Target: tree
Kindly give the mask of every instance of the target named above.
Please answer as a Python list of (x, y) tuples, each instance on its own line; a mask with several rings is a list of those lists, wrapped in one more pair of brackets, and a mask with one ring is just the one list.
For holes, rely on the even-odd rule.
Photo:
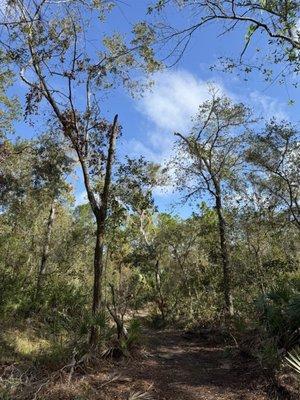
[(155, 299), (164, 321), (166, 305), (164, 299), (162, 288), (160, 257), (158, 243), (156, 243), (155, 228), (153, 223), (154, 213), (156, 209), (153, 197), (153, 188), (163, 182), (161, 171), (158, 164), (150, 163), (146, 161), (142, 156), (138, 159), (128, 159), (126, 164), (121, 165), (119, 172), (118, 186), (120, 189), (120, 197), (127, 210), (132, 216), (139, 231), (141, 246), (136, 262), (149, 264), (154, 277), (156, 294)]
[(256, 179), (247, 176), (247, 183), (246, 192), (238, 194), (236, 200), (238, 203), (238, 207), (231, 207), (231, 228), (234, 232), (232, 250), (232, 262), (237, 265), (235, 277), (236, 286), (241, 289), (240, 294), (242, 301), (248, 301), (255, 296), (260, 297), (266, 295), (272, 288), (278, 278), (290, 274), (297, 269), (297, 236), (298, 234), (296, 225), (286, 220), (286, 210), (269, 206), (274, 202), (266, 194), (265, 190)]
[[(18, 100), (15, 95), (12, 97), (7, 94), (8, 89), (12, 86), (13, 82), (13, 74), (7, 65), (4, 61), (0, 62), (0, 119), (0, 153), (4, 144), (4, 140), (7, 136), (7, 134), (13, 132), (13, 123), (20, 115), (20, 106)], [(0, 56), (3, 60), (3, 55), (0, 49)]]
[(223, 201), (226, 188), (238, 187), (240, 175), (243, 164), (244, 147), (243, 145), (244, 137), (242, 133), (253, 122), (250, 111), (242, 104), (235, 104), (228, 98), (219, 96), (216, 91), (212, 91), (212, 99), (205, 102), (199, 107), (194, 126), (190, 134), (186, 136), (180, 133), (175, 134), (179, 139), (178, 143), (179, 147), (178, 152), (181, 156), (177, 164), (178, 177), (177, 184), (187, 192), (186, 199), (194, 197), (198, 198), (201, 193), (205, 192), (213, 198), (218, 219), (219, 229), (219, 236), (223, 273), (223, 287), (226, 313), (233, 315), (232, 281), (228, 237)]
[[(166, 251), (169, 255), (169, 262), (175, 278), (168, 276), (167, 279), (173, 280), (173, 285), (179, 286), (178, 291), (181, 297), (176, 299), (178, 303), (184, 303), (184, 298), (187, 298), (188, 303), (189, 317), (191, 320), (195, 316), (194, 304), (198, 305), (199, 295), (199, 276), (201, 275), (202, 255), (199, 254), (199, 249), (198, 245), (200, 240), (199, 225), (193, 217), (185, 221), (178, 218), (173, 218), (169, 215), (159, 215), (158, 231), (156, 241), (159, 248), (159, 252), (162, 256)], [(166, 258), (164, 256), (164, 264)]]
[[(97, 53), (88, 43), (91, 32), (91, 23), (97, 22), (97, 26), (93, 26), (94, 31), (101, 31), (101, 24), (114, 3), (105, 1), (79, 1), (50, 3), (43, 0), (26, 2), (17, 0), (9, 3), (15, 18), (9, 18), (3, 23), (7, 29), (1, 39), (2, 51), (7, 61), (29, 89), (27, 94), (25, 115), (28, 117), (41, 109), (42, 104), (46, 104), (57, 132), (61, 132), (68, 141), (70, 147), (75, 154), (80, 164), (88, 199), (97, 223), (94, 262), (94, 276), (92, 310), (94, 316), (98, 313), (101, 303), (104, 238), (115, 154), (116, 140), (120, 133), (117, 114), (112, 123), (108, 123), (101, 113), (101, 104), (103, 92), (121, 81), (130, 91), (138, 86), (132, 78), (136, 69), (152, 72), (160, 66), (155, 60), (150, 46), (155, 37), (145, 24), (137, 24), (133, 29), (134, 36), (131, 42), (131, 47), (127, 47), (118, 33), (110, 37), (104, 35)], [(91, 330), (90, 343), (95, 346), (97, 340), (97, 330), (94, 325)], [(84, 93), (84, 100), (77, 94)]]
[[(267, 80), (272, 82), (279, 79), (282, 81), (292, 73), (299, 74), (300, 60), (299, 56), (300, 42), (300, 33), (298, 24), (300, 7), (300, 2), (296, 0), (266, 0), (254, 1), (226, 0), (222, 1), (210, 0), (195, 1), (191, 0), (158, 0), (150, 7), (149, 12), (161, 11), (173, 4), (181, 11), (186, 10), (190, 16), (183, 21), (184, 25), (178, 28), (173, 26), (169, 27), (164, 24), (160, 24), (157, 29), (162, 32), (162, 38), (168, 43), (175, 40), (170, 56), (176, 55), (177, 60), (182, 56), (196, 32), (214, 22), (219, 23), (222, 35), (229, 34), (233, 31), (239, 32), (239, 26), (245, 26), (244, 42), (239, 55), (235, 58), (225, 58), (220, 57), (226, 70), (232, 70), (237, 67), (248, 73), (253, 70), (262, 72)], [(264, 35), (266, 47), (258, 48), (255, 37), (260, 34)], [(249, 61), (243, 59), (252, 42), (256, 44)], [(279, 70), (272, 68), (271, 64), (279, 66)], [(192, 22), (187, 25), (185, 21), (191, 18)]]
[(37, 278), (36, 293), (37, 298), (39, 297), (43, 279), (46, 273), (47, 267), (47, 262), (49, 255), (51, 238), (56, 210), (56, 203), (61, 202), (65, 200), (70, 189), (70, 185), (66, 184), (66, 177), (72, 170), (74, 165), (74, 161), (67, 153), (64, 142), (58, 137), (52, 133), (40, 137), (35, 145), (33, 157), (33, 181), (35, 186), (44, 192), (44, 194), (49, 200), (49, 210), (40, 265)]
[(70, 190), (70, 185), (66, 183), (65, 179), (67, 174), (69, 174), (73, 167), (73, 159), (66, 154), (63, 143), (54, 135), (50, 133), (42, 135), (38, 140), (25, 141), (13, 144), (6, 141), (2, 150), (6, 149), (2, 164), (1, 173), (1, 204), (4, 211), (14, 210), (22, 207), (26, 207), (26, 203), (31, 204), (34, 210), (33, 203), (37, 202), (42, 206), (49, 210), (45, 233), (42, 233), (42, 239), (43, 245), (41, 259), (37, 275), (36, 294), (39, 298), (43, 278), (46, 273), (47, 260), (49, 256), (51, 236), (53, 227), (55, 210), (57, 202), (65, 202)]
[(284, 121), (280, 122), (273, 120), (267, 124), (263, 131), (252, 135), (251, 140), (252, 145), (248, 152), (248, 160), (256, 170), (252, 174), (252, 179), (255, 179), (261, 188), (262, 192), (268, 197), (269, 201), (268, 207), (279, 210), (285, 210), (287, 217), (300, 228), (300, 205), (299, 201), (300, 173), (300, 154), (299, 133), (295, 127), (290, 123)]

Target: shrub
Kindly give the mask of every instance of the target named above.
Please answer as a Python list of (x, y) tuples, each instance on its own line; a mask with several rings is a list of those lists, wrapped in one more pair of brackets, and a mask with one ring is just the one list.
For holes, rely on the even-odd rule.
[(295, 335), (300, 327), (300, 294), (298, 290), (298, 283), (280, 284), (267, 294), (259, 299), (256, 303), (259, 314), (260, 325), (265, 329), (267, 336), (275, 339), (278, 347), (283, 348), (287, 350), (297, 344), (291, 339), (296, 338)]

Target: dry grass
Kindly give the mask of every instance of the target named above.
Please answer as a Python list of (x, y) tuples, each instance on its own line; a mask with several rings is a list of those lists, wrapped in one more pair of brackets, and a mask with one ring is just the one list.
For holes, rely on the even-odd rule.
[[(137, 390), (142, 388), (132, 388), (131, 380), (115, 372), (114, 362), (93, 357), (86, 357), (83, 362), (79, 362), (80, 356), (76, 353), (70, 352), (70, 348), (64, 347), (61, 341), (57, 341), (50, 335), (46, 335), (42, 328), (35, 329), (32, 323), (23, 323), (15, 327), (3, 326), (0, 332), (0, 400), (7, 400), (75, 400), (106, 400), (110, 398), (109, 393), (123, 393), (121, 398), (128, 399), (142, 393)], [(143, 399), (148, 397), (137, 397)]]
[(51, 342), (47, 339), (37, 336), (34, 330), (28, 328), (23, 330), (15, 329), (8, 329), (2, 336), (2, 340), (9, 345), (9, 347), (13, 348), (15, 353), (19, 354), (22, 357), (33, 357), (38, 355), (44, 353), (51, 351)]

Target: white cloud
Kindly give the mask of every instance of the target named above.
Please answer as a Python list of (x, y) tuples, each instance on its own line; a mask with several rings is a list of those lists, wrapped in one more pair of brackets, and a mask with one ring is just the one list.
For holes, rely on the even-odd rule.
[(228, 92), (220, 82), (216, 82), (206, 81), (199, 79), (192, 74), (184, 70), (166, 71), (157, 74), (154, 78), (155, 83), (151, 91), (147, 92), (143, 98), (137, 104), (138, 110), (145, 115), (153, 127), (152, 132), (148, 132), (148, 142), (154, 148), (162, 149), (169, 146), (170, 135), (177, 131), (185, 132), (191, 125), (191, 119), (196, 113), (200, 104), (210, 98), (209, 90), (212, 83), (219, 90), (220, 94), (225, 94), (235, 101), (241, 101), (253, 108), (255, 112), (261, 114), (268, 119), (274, 116), (279, 119), (287, 119), (286, 105), (278, 99), (256, 91), (241, 96)]
[[(199, 105), (209, 97), (209, 87), (208, 82), (195, 78), (195, 76), (188, 72), (183, 70), (177, 71), (167, 71), (157, 74), (154, 79), (155, 83), (151, 91), (148, 92), (138, 104), (138, 108), (156, 127), (166, 132), (182, 131), (188, 128), (191, 122), (191, 118), (197, 111)], [(215, 85), (223, 92), (224, 90), (220, 83)]]
[(151, 145), (150, 137), (150, 133), (146, 133), (144, 137), (144, 141), (143, 142), (139, 140), (134, 138), (128, 140), (124, 143), (125, 153), (131, 157), (136, 157), (143, 156), (149, 161), (151, 161), (159, 163), (163, 161), (163, 155), (164, 151), (160, 151)]
[[(198, 79), (189, 72), (182, 70), (176, 71), (165, 71), (157, 74), (154, 78), (155, 83), (151, 90), (144, 95), (136, 104), (137, 109), (146, 116), (148, 123), (147, 132), (143, 136), (143, 141), (136, 139), (130, 139), (127, 145), (130, 154), (139, 155), (141, 154), (150, 160), (160, 163), (169, 158), (171, 153), (174, 141), (174, 131), (186, 132), (190, 127), (192, 123), (191, 119), (196, 113), (200, 104), (209, 98), (209, 82)], [(225, 92), (222, 85), (218, 83), (214, 85), (220, 90), (220, 94)]]
[[(257, 91), (254, 91), (250, 93), (248, 100), (253, 108), (255, 112), (262, 115), (265, 119), (269, 119), (274, 117), (279, 120), (288, 119), (287, 113), (285, 111), (285, 105), (281, 102), (275, 98), (270, 96), (265, 95)], [(248, 101), (245, 101), (246, 106)]]

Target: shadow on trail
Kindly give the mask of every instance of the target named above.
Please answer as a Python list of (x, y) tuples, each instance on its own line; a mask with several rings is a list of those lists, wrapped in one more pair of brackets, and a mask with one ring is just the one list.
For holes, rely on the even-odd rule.
[(134, 368), (127, 365), (122, 372), (135, 381), (144, 382), (144, 386), (152, 387), (153, 398), (159, 400), (213, 400), (223, 399), (246, 400), (262, 400), (267, 398), (262, 389), (262, 380), (259, 372), (254, 364), (244, 360), (238, 356), (234, 355), (223, 346), (219, 345), (214, 346), (198, 339), (188, 340), (184, 339), (178, 331), (147, 331), (147, 357)]

